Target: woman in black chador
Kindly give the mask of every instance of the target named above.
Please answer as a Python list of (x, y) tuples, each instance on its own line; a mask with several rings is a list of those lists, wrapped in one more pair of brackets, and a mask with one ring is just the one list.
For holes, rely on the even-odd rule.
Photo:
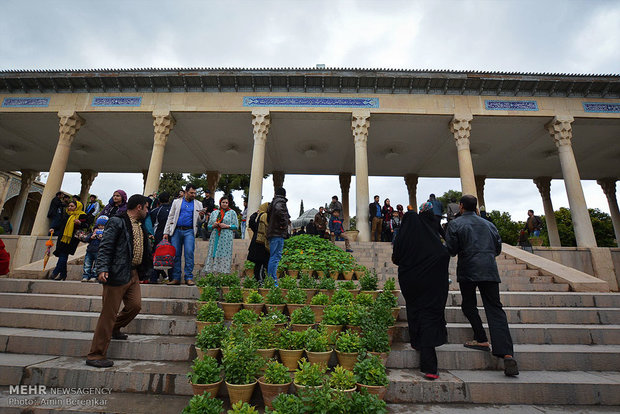
[(410, 211), (404, 215), (400, 231), (394, 242), (392, 260), (398, 267), (398, 275), (400, 287), (405, 299), (411, 346), (420, 353), (420, 368), (426, 379), (433, 380), (439, 378), (435, 348), (447, 342), (447, 332), (444, 312), (448, 293), (448, 268), (450, 256), (441, 239), (443, 231), (434, 216), (431, 203), (427, 202), (420, 207), (420, 214)]

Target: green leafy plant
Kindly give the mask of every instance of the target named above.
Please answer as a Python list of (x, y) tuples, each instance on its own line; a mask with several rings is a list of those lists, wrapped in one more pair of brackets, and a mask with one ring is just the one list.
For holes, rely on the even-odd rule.
[(212, 286), (218, 288), (222, 287), (222, 282), (220, 274), (212, 273), (206, 273), (205, 275), (201, 277), (196, 281), (196, 285), (199, 287)]
[(329, 343), (329, 338), (327, 333), (325, 329), (308, 329), (306, 332), (305, 349), (310, 352), (326, 352), (331, 350)]
[(324, 306), (328, 304), (329, 304), (330, 300), (329, 296), (323, 293), (319, 293), (314, 296), (311, 300), (311, 305), (315, 305)]
[(256, 410), (256, 408), (250, 405), (246, 402), (239, 401), (231, 406), (232, 409), (227, 411), (227, 414), (256, 414), (260, 413)]
[(267, 363), (266, 368), (264, 374), (264, 382), (270, 384), (285, 384), (291, 382), (291, 377), (289, 373), (288, 368), (282, 364), (276, 361), (271, 361)]
[(243, 301), (243, 294), (241, 288), (238, 286), (233, 286), (235, 287), (231, 287), (229, 291), (225, 294), (224, 295), (224, 302), (227, 303), (242, 303)]
[(393, 326), (395, 322), (395, 319), (392, 315), (392, 311), (391, 307), (387, 304), (383, 302), (375, 302), (375, 306), (368, 308), (370, 313), (370, 317), (362, 321), (361, 326), (363, 331), (368, 330), (367, 325), (375, 323), (383, 326), (386, 330), (389, 326)]
[(384, 290), (378, 296), (376, 300), (376, 304), (380, 306), (384, 305), (388, 307), (393, 308), (398, 306), (398, 300), (390, 291)]
[(335, 280), (330, 277), (324, 277), (319, 280), (318, 288), (320, 289), (329, 290), (335, 290), (336, 288), (336, 284)]
[(254, 269), (255, 267), (255, 263), (248, 260), (247, 259), (244, 263), (244, 269)]
[(364, 325), (362, 340), (363, 348), (371, 352), (377, 352), (381, 353), (390, 351), (389, 338), (386, 329), (382, 325), (372, 322)]
[(259, 349), (268, 349), (275, 348), (277, 342), (278, 334), (274, 328), (275, 324), (274, 319), (263, 319), (259, 322), (251, 325), (248, 330), (248, 335), (249, 337)]
[(348, 311), (346, 306), (338, 304), (332, 304), (324, 308), (322, 323), (326, 325), (343, 325), (347, 324), (348, 318)]
[(220, 278), (221, 280), (221, 286), (233, 287), (234, 286), (240, 286), (240, 279), (238, 275), (234, 273), (228, 273), (226, 274), (221, 274)]
[(201, 395), (194, 395), (190, 400), (187, 406), (183, 410), (182, 414), (221, 414), (223, 411), (223, 401), (216, 398), (212, 398), (210, 393), (205, 392)]
[(315, 279), (307, 274), (308, 273), (303, 273), (300, 278), (298, 284), (299, 288), (304, 289), (316, 289), (317, 284)]
[(348, 280), (344, 281), (339, 281), (337, 284), (339, 289), (353, 290), (357, 289), (355, 282), (351, 280)]
[(227, 331), (226, 327), (221, 323), (210, 325), (205, 326), (196, 336), (196, 341), (195, 346), (201, 349), (209, 349), (220, 348), (223, 340), (225, 338)]
[(334, 293), (331, 298), (331, 303), (334, 304), (347, 305), (353, 302), (354, 298), (353, 294), (347, 290), (343, 289), (339, 289), (334, 292)]
[(289, 289), (287, 296), (286, 297), (286, 303), (289, 304), (305, 304), (307, 299), (307, 293), (301, 289), (299, 288)]
[(201, 306), (197, 313), (197, 320), (203, 322), (220, 322), (224, 320), (224, 313), (222, 309), (220, 309), (215, 301), (211, 301)]
[(334, 368), (334, 369), (330, 376), (329, 381), (330, 386), (334, 389), (339, 390), (349, 390), (356, 387), (356, 383), (355, 376), (353, 372), (342, 367), (339, 365)]
[(304, 403), (300, 397), (296, 395), (292, 394), (283, 393), (278, 395), (272, 402), (273, 407), (273, 411), (266, 408), (265, 413), (268, 414), (304, 414), (307, 412), (305, 408)]
[(357, 326), (361, 326), (362, 322), (366, 320), (370, 317), (370, 312), (367, 307), (357, 304), (353, 304), (347, 307), (347, 314), (348, 316), (347, 321), (347, 325)]
[(277, 310), (272, 310), (262, 317), (261, 319), (265, 319), (272, 320), (277, 324), (287, 323), (288, 322), (288, 318), (281, 311)]
[(249, 309), (241, 309), (234, 315), (232, 319), (232, 323), (237, 325), (242, 324), (252, 324), (258, 321), (259, 317), (255, 312)]
[(299, 367), (295, 372), (294, 377), (294, 382), (299, 385), (306, 386), (321, 386), (326, 379), (326, 375), (327, 367), (322, 364), (313, 364), (309, 362), (303, 357), (298, 363)]
[(232, 384), (249, 384), (254, 382), (258, 373), (264, 365), (264, 359), (257, 353), (257, 349), (253, 342), (248, 337), (236, 343), (232, 343), (222, 349), (222, 361), (224, 366), (226, 381)]
[(373, 306), (374, 302), (373, 296), (367, 293), (363, 293), (358, 294), (354, 299), (354, 303), (365, 307), (369, 307)]
[(296, 324), (311, 324), (315, 323), (315, 316), (313, 310), (308, 306), (304, 306), (304, 307), (297, 309), (291, 313), (291, 323)]
[(266, 303), (268, 304), (277, 305), (286, 304), (285, 299), (282, 290), (278, 287), (274, 287), (267, 293), (266, 298)]
[(389, 278), (385, 281), (383, 289), (386, 291), (391, 291), (396, 290), (395, 278)]
[(221, 380), (221, 370), (222, 368), (215, 358), (206, 355), (203, 359), (196, 358), (191, 367), (191, 371), (187, 375), (190, 380), (193, 384), (210, 384), (215, 383)]
[(265, 298), (260, 294), (259, 294), (257, 290), (251, 290), (247, 298), (245, 303), (250, 304), (260, 304), (265, 302)]
[(201, 295), (199, 299), (200, 301), (204, 301), (206, 302), (211, 301), (215, 301), (219, 300), (219, 293), (218, 288), (217, 288), (213, 286), (203, 286), (202, 289)]
[(357, 333), (353, 332), (347, 330), (347, 331), (340, 334), (336, 340), (335, 349), (341, 352), (348, 353), (353, 353), (358, 352), (362, 349), (361, 338)]
[(304, 349), (306, 333), (303, 331), (294, 331), (282, 330), (279, 340), (279, 349), (292, 350), (297, 350)]
[(359, 280), (361, 290), (364, 291), (373, 291), (377, 290), (378, 286), (378, 278), (376, 274), (376, 272), (370, 273), (371, 272), (366, 272)]
[(280, 279), (280, 281), (279, 286), (283, 289), (293, 289), (297, 288), (297, 281), (296, 279), (288, 275)]
[(265, 289), (272, 289), (275, 287), (276, 287), (274, 279), (268, 276), (263, 279), (262, 285), (261, 287)]
[(369, 394), (367, 390), (363, 389), (360, 393), (353, 393), (349, 396), (343, 396), (340, 398), (346, 398), (349, 403), (348, 410), (343, 412), (365, 414), (384, 414), (388, 413), (386, 402), (380, 399), (374, 394)]
[(243, 283), (243, 288), (248, 289), (258, 289), (258, 285), (259, 287), (258, 281), (252, 276), (248, 276), (250, 277), (245, 277)]
[(361, 384), (373, 386), (387, 386), (389, 382), (385, 366), (378, 357), (371, 354), (362, 353), (358, 357), (358, 361), (354, 367), (354, 372), (357, 382)]

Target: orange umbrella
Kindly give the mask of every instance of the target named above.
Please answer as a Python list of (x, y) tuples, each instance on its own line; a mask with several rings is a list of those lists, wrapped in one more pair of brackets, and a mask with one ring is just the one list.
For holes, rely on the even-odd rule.
[(51, 248), (54, 244), (52, 240), (53, 235), (55, 230), (51, 230), (49, 240), (44, 244), (47, 246), (46, 251), (44, 257), (44, 261), (43, 270), (45, 270), (45, 268), (50, 257), (51, 249)]

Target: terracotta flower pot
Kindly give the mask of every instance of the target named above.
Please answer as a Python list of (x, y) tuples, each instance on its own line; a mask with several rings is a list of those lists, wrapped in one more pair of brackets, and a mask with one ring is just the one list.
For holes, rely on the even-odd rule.
[(196, 330), (197, 334), (201, 332), (204, 327), (208, 325), (213, 325), (221, 323), (222, 322), (208, 322), (200, 321), (196, 320)]
[(399, 290), (392, 290), (391, 293), (397, 298), (399, 298), (401, 291)]
[(223, 296), (224, 295), (229, 292), (230, 288), (231, 287), (226, 286), (222, 286), (221, 288), (221, 292)]
[(288, 293), (288, 289), (281, 288), (282, 296), (285, 297), (286, 297)]
[(378, 357), (382, 361), (383, 365), (386, 365), (389, 354), (389, 352), (380, 352), (382, 353), (376, 352), (369, 352), (369, 353)]
[(373, 394), (377, 396), (379, 399), (383, 400), (387, 391), (387, 387), (385, 386), (373, 386), (357, 383), (358, 390), (360, 390), (360, 392), (362, 388), (365, 388), (368, 392), (369, 394)]
[(257, 352), (263, 359), (268, 360), (274, 357), (275, 355), (276, 349), (274, 348), (270, 348), (268, 349), (257, 349)]
[(352, 294), (354, 298), (359, 294), (360, 290), (361, 289), (348, 289), (346, 290)]
[(290, 350), (278, 349), (278, 352), (283, 365), (284, 365), (291, 371), (295, 371), (298, 367), (298, 361), (303, 354), (304, 350)]
[[(342, 332), (344, 325), (325, 325), (326, 327), (328, 336), (331, 336), (333, 332), (339, 333)], [(329, 344), (333, 344), (331, 340)]]
[(220, 351), (220, 348), (204, 349), (206, 350), (200, 349), (202, 348), (195, 347), (198, 359), (204, 359), (204, 355), (210, 356), (217, 359), (219, 355)]
[(362, 332), (362, 330), (360, 326), (352, 325), (347, 325), (346, 328), (352, 332), (354, 332), (361, 336)]
[(346, 353), (336, 350), (336, 353), (339, 365), (340, 365), (344, 368), (352, 371), (356, 362), (357, 362), (358, 352), (352, 353)]
[(319, 292), (325, 294), (329, 297), (331, 298), (333, 295), (335, 291), (334, 289), (319, 289)]
[(342, 273), (345, 280), (352, 280), (353, 278), (354, 272), (352, 271), (347, 271)]
[(358, 270), (354, 271), (355, 278), (358, 280), (363, 276), (364, 276), (365, 272), (364, 270)]
[(341, 390), (333, 388), (332, 389), (337, 393), (345, 394), (345, 395), (349, 396), (353, 393), (357, 391), (357, 387), (353, 387), (353, 388), (345, 390)]
[(223, 380), (218, 381), (218, 382), (210, 384), (195, 384), (190, 382), (194, 395), (202, 395), (205, 391), (211, 394), (212, 398), (216, 398), (218, 392), (221, 384)]
[(324, 307), (323, 305), (310, 305), (310, 307), (314, 313), (315, 317), (315, 321), (316, 323), (320, 323), (321, 322), (323, 317)]
[(297, 278), (299, 274), (299, 270), (288, 270), (287, 273), (290, 276), (294, 278)]
[(255, 382), (248, 384), (244, 384), (240, 385), (236, 384), (232, 384), (225, 382), (228, 392), (231, 405), (239, 401), (245, 402), (249, 402), (251, 398), (253, 391), (257, 384), (256, 380)]
[(329, 274), (332, 279), (337, 280), (339, 276), (340, 272), (338, 271), (330, 271)]
[(260, 316), (262, 313), (264, 305), (263, 303), (257, 304), (250, 304), (244, 303), (243, 306), (244, 309), (249, 309), (256, 313), (256, 314)]
[(271, 289), (265, 288), (259, 288), (258, 290), (259, 294), (261, 294), (265, 299), (268, 293), (269, 293)]
[(325, 275), (325, 271), (321, 270), (316, 270), (317, 277), (319, 278), (323, 278)]
[(277, 310), (283, 313), (286, 307), (286, 304), (266, 304), (265, 306), (268, 312), (270, 312), (274, 310)]
[(303, 390), (306, 389), (317, 389), (322, 387), (320, 386), (307, 386), (298, 384), (294, 382), (293, 382), (298, 393)]
[(284, 329), (286, 329), (286, 323), (277, 323), (274, 325), (274, 329), (278, 331)]
[(254, 268), (247, 268), (245, 269), (244, 270), (244, 276), (249, 277), (253, 276), (254, 272)]
[(392, 345), (394, 334), (396, 330), (396, 326), (391, 326), (387, 328), (388, 340), (390, 346)]
[(374, 291), (370, 291), (362, 290), (361, 289), (360, 294), (363, 293), (370, 295), (373, 299), (374, 300), (376, 300), (380, 292), (375, 290)]
[(334, 351), (330, 350), (325, 352), (313, 352), (306, 350), (306, 354), (310, 363), (318, 364), (322, 364), (323, 365), (328, 366), (329, 361), (333, 352)]
[(290, 315), (296, 310), (306, 306), (305, 304), (287, 304), (286, 307), (288, 311), (289, 316)]
[(243, 288), (242, 290), (243, 300), (244, 304), (246, 302), (252, 289)]
[(224, 318), (227, 320), (231, 320), (235, 313), (236, 313), (241, 309), (243, 304), (241, 303), (230, 303), (220, 302), (220, 304), (224, 312)]
[(305, 331), (309, 328), (313, 327), (316, 324), (291, 324), (291, 327), (293, 331), (296, 331), (301, 332)]
[(306, 292), (306, 304), (309, 305), (314, 295), (316, 294), (317, 290), (315, 289), (301, 289)]
[(302, 269), (301, 272), (303, 274), (308, 274), (311, 278), (314, 274), (314, 270), (312, 269)]
[(398, 317), (400, 312), (400, 307), (394, 307), (396, 308), (392, 308), (392, 315), (396, 321), (398, 321)]
[(287, 393), (289, 388), (292, 381), (285, 384), (268, 384), (264, 382), (264, 377), (261, 377), (257, 380), (260, 387), (263, 399), (265, 404), (269, 409), (273, 409), (272, 401), (280, 394), (284, 394)]

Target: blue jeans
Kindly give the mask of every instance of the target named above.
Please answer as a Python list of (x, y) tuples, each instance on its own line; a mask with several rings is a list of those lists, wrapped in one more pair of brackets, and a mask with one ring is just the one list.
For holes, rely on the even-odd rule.
[(52, 273), (52, 276), (55, 277), (59, 274), (62, 278), (67, 276), (67, 269), (68, 255), (62, 254), (58, 256), (57, 264), (55, 268)]
[(277, 268), (282, 255), (284, 240), (284, 238), (280, 237), (272, 237), (267, 240), (269, 240), (270, 256), (268, 264), (268, 275), (276, 281), (278, 280), (277, 275)]
[(189, 280), (193, 279), (194, 257), (195, 241), (194, 230), (192, 229), (183, 230), (176, 228), (171, 238), (171, 244), (176, 248), (176, 253), (172, 275), (174, 280), (181, 280), (181, 256), (184, 248), (185, 254), (185, 267), (184, 265), (185, 280)]
[(536, 237), (540, 237), (540, 230), (534, 230), (532, 233), (533, 236)]
[(95, 271), (94, 265), (97, 257), (97, 252), (87, 252), (84, 258), (83, 274), (83, 278), (89, 279), (93, 278), (97, 278)]
[(243, 239), (245, 238), (246, 226), (246, 221), (241, 221), (241, 239)]

